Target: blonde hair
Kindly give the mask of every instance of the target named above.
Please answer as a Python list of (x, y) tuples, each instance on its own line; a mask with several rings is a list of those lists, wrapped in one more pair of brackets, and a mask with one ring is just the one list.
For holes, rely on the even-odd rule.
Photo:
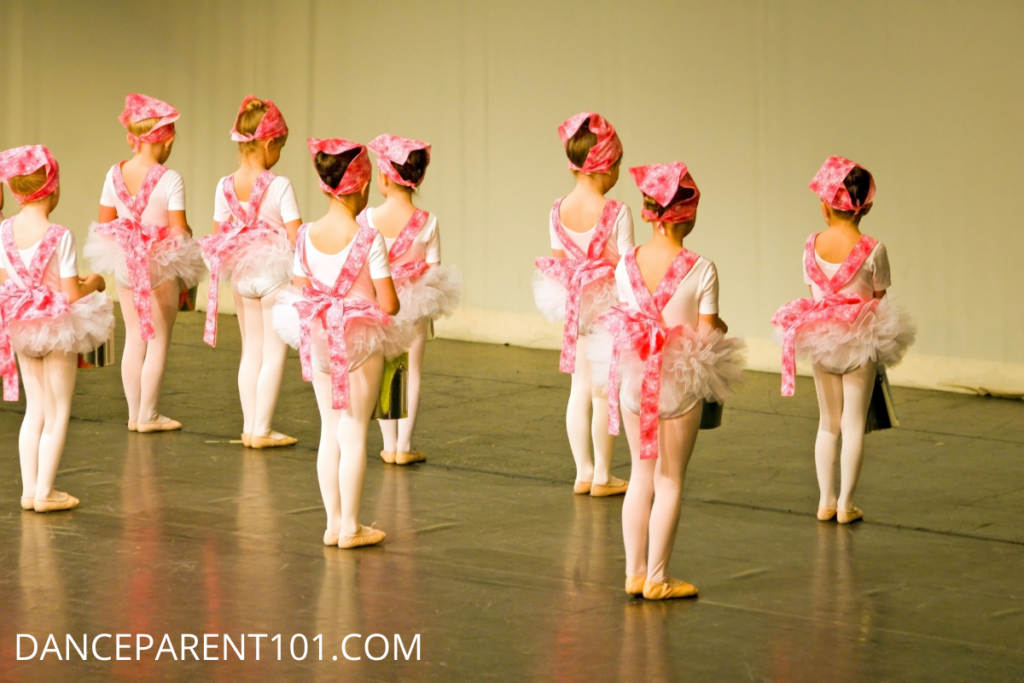
[[(235, 124), (235, 130), (243, 134), (254, 135), (268, 110), (267, 105), (261, 100), (254, 98), (247, 103), (245, 109), (238, 114)], [(256, 150), (259, 146), (261, 141), (257, 140), (252, 140), (245, 142), (239, 142), (239, 149), (244, 155)], [(271, 141), (277, 142), (288, 136), (284, 135)]]
[(137, 122), (129, 122), (128, 127), (128, 132), (134, 136), (139, 137), (148, 133), (152, 130), (161, 119), (158, 117), (154, 117), (141, 120)]
[(8, 181), (12, 192), (20, 196), (28, 196), (36, 192), (44, 186), (47, 180), (47, 174), (44, 166), (29, 174), (10, 177)]

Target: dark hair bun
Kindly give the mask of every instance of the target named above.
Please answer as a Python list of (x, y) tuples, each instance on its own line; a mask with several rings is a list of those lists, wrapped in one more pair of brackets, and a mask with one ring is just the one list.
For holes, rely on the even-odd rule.
[(585, 121), (569, 139), (566, 143), (566, 153), (569, 160), (572, 164), (578, 167), (584, 167), (590, 151), (597, 143), (597, 135), (590, 130), (589, 121)]
[(336, 155), (321, 152), (317, 152), (314, 162), (319, 177), (329, 188), (337, 188), (345, 174), (350, 163), (359, 153), (361, 149), (355, 148)]
[(871, 174), (865, 169), (859, 166), (855, 166), (849, 173), (844, 180), (844, 184), (850, 196), (852, 203), (856, 206), (862, 206), (867, 200), (869, 195), (872, 178)]
[(418, 149), (410, 152), (404, 164), (392, 164), (399, 175), (405, 180), (415, 185), (419, 185), (425, 174), (428, 162), (428, 158), (425, 150)]

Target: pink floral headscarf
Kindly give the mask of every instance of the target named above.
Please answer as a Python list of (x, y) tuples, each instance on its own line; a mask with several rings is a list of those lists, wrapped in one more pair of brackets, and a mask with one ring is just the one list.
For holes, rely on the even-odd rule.
[(11, 189), (12, 193), (22, 204), (39, 200), (53, 193), (59, 184), (59, 167), (56, 160), (45, 146), (39, 145), (32, 145), (10, 149), (0, 153), (0, 178), (10, 187), (10, 177), (28, 175), (45, 166), (46, 172), (46, 181), (42, 187), (33, 193), (23, 196)]
[[(639, 189), (647, 196), (651, 197), (667, 210), (660, 215), (645, 208), (642, 212), (642, 216), (649, 221), (668, 223), (685, 223), (695, 218), (700, 196), (700, 191), (684, 163), (676, 161), (669, 164), (656, 164), (629, 168), (630, 172)], [(679, 187), (692, 189), (695, 193), (690, 197), (669, 206)]]
[(854, 204), (844, 183), (852, 168), (859, 167), (866, 171), (863, 167), (856, 163), (840, 156), (832, 156), (827, 159), (809, 184), (809, 188), (813, 191), (832, 208), (841, 211), (851, 211), (857, 214), (873, 201), (875, 193), (875, 182), (869, 171), (870, 187), (866, 200), (860, 204)]
[(287, 135), (289, 131), (281, 112), (271, 100), (261, 100), (266, 107), (264, 115), (254, 133), (242, 133), (237, 130), (238, 117), (245, 111), (249, 102), (260, 99), (251, 94), (243, 99), (233, 126), (230, 132), (232, 140), (236, 142), (248, 142), (256, 140), (273, 140)]
[(394, 167), (393, 164), (405, 164), (410, 153), (415, 150), (424, 150), (429, 165), (431, 147), (429, 143), (388, 134), (383, 134), (376, 137), (368, 144), (368, 148), (378, 155), (376, 162), (379, 171), (392, 181), (407, 187), (414, 188), (420, 184), (411, 182), (403, 178)]
[(349, 164), (337, 187), (331, 188), (318, 177), (318, 181), (322, 190), (337, 197), (361, 191), (371, 178), (371, 167), (366, 146), (344, 139), (326, 139), (308, 138), (307, 143), (311, 156), (315, 160), (317, 152), (322, 152), (333, 155), (338, 155), (353, 149), (360, 149), (359, 153)]
[(622, 156), (623, 148), (613, 126), (605, 119), (596, 113), (588, 112), (583, 112), (572, 117), (560, 125), (558, 132), (564, 148), (569, 140), (580, 128), (585, 122), (589, 124), (589, 128), (597, 137), (597, 142), (590, 150), (583, 166), (579, 167), (570, 161), (568, 165), (571, 170), (580, 171), (584, 173), (607, 173)]
[(134, 151), (138, 152), (142, 143), (157, 143), (165, 141), (175, 135), (175, 128), (174, 123), (180, 116), (179, 112), (171, 105), (155, 98), (140, 94), (127, 94), (125, 100), (125, 107), (119, 118), (120, 123), (127, 129), (129, 124), (152, 118), (160, 119), (150, 131), (140, 136), (129, 134)]

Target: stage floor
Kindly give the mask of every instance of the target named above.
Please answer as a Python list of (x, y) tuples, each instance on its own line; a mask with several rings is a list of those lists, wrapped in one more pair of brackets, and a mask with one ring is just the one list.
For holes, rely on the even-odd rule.
[[(625, 596), (619, 500), (572, 495), (574, 471), (563, 428), (569, 377), (557, 373), (557, 352), (438, 340), (429, 344), (417, 446), (430, 456), (427, 464), (400, 468), (379, 462), (380, 433), (371, 425), (363, 518), (389, 533), (380, 547), (346, 552), (320, 544), (325, 524), (314, 467), (319, 421), (311, 386), (302, 382), (296, 354), (291, 355), (275, 428), (301, 439), (295, 448), (253, 452), (235, 444), (241, 423), (235, 384), (239, 341), (234, 318), (224, 317), (217, 351), (203, 345), (200, 313), (180, 316), (161, 411), (185, 423), (184, 432), (153, 435), (128, 434), (117, 367), (80, 372), (68, 443), (57, 485), (82, 499), (78, 511), (43, 515), (20, 511), (17, 433), (24, 404), (3, 404), (0, 415), (0, 680), (433, 681), (853, 681), (1024, 680), (1024, 402), (895, 388), (903, 428), (869, 436), (858, 501), (867, 521), (849, 527), (817, 522), (812, 447), (818, 418), (812, 381), (800, 378), (795, 399), (780, 398), (778, 375), (750, 373), (743, 391), (727, 406), (723, 428), (701, 434), (691, 466), (672, 572), (700, 587), (698, 600), (651, 603)], [(99, 656), (115, 655), (116, 634), (128, 634), (122, 661), (40, 656), (50, 633), (65, 656), (67, 635), (94, 643)], [(208, 637), (210, 661), (193, 661), (181, 634)], [(39, 644), (34, 659), (17, 661), (17, 634), (32, 634)], [(628, 450), (622, 438), (616, 445), (616, 475), (629, 477)], [(243, 662), (231, 647), (224, 662), (224, 634), (245, 645)], [(137, 634), (150, 634), (155, 642), (136, 659)], [(154, 659), (165, 633), (174, 652)], [(22, 657), (32, 653), (31, 641), (22, 637)], [(410, 657), (395, 652), (396, 633)]]

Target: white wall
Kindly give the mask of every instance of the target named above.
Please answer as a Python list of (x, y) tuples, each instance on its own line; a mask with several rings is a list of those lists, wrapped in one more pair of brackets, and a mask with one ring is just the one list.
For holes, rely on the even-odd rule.
[[(722, 312), (734, 331), (752, 339), (754, 366), (777, 366), (777, 350), (767, 345), (770, 317), (779, 304), (804, 293), (799, 262), (804, 237), (821, 226), (816, 197), (805, 187), (826, 155), (841, 154), (861, 162), (875, 174), (879, 188), (875, 209), (861, 227), (889, 246), (895, 294), (920, 322), (919, 342), (898, 378), (905, 383), (1024, 392), (1024, 234), (1019, 225), (1019, 159), (1024, 158), (1024, 3), (872, 0), (856, 3), (780, 1), (657, 2), (653, 1), (333, 2), (328, 0), (227, 2), (0, 2), (0, 148), (39, 142), (49, 145), (63, 166), (63, 201), (56, 217), (82, 237), (95, 211), (105, 169), (129, 152), (116, 117), (129, 90), (167, 99), (183, 112), (171, 165), (183, 173), (188, 188), (190, 221), (198, 236), (210, 231), (215, 180), (233, 170), (235, 149), (227, 135), (240, 98), (250, 91), (279, 103), (293, 132), (277, 172), (293, 178), (305, 218), (324, 210), (304, 145), (306, 136), (342, 136), (365, 141), (384, 131), (432, 141), (434, 158), (420, 200), (441, 218), (445, 258), (466, 274), (465, 312), (440, 330), (449, 335), (542, 346), (557, 344), (558, 331), (535, 316), (529, 283), (533, 258), (548, 251), (546, 220), (552, 200), (572, 187), (555, 129), (564, 118), (585, 108), (600, 111), (616, 125), (625, 146), (625, 165), (682, 159), (703, 189), (700, 221), (688, 246), (717, 262), (722, 278)], [(625, 174), (611, 195), (639, 209), (638, 194)], [(650, 229), (640, 223), (637, 238), (646, 240)]]

